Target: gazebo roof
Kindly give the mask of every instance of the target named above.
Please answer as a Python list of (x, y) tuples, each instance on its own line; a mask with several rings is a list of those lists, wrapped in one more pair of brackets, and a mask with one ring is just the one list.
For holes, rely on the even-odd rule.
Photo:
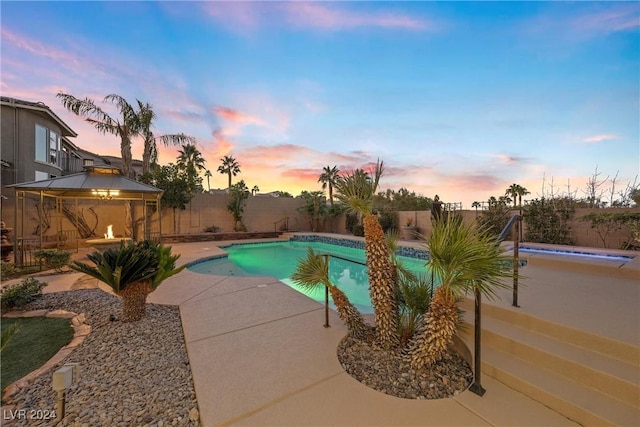
[(162, 194), (163, 190), (125, 177), (118, 168), (106, 165), (86, 166), (83, 172), (45, 180), (22, 183), (6, 186), (19, 191), (42, 193), (47, 196), (56, 197), (83, 198), (96, 198), (108, 200), (135, 200), (156, 199)]

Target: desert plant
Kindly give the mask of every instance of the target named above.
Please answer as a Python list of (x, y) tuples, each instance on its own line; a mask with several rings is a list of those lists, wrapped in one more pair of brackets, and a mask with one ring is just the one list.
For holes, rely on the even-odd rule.
[(423, 321), (423, 316), (427, 313), (434, 288), (431, 278), (423, 274), (418, 276), (403, 275), (399, 275), (398, 286), (399, 328), (400, 341), (401, 346), (406, 344), (416, 332), (418, 325)]
[(369, 174), (362, 170), (357, 170), (352, 173), (339, 177), (335, 184), (335, 188), (338, 192), (336, 198), (346, 205), (351, 212), (363, 215), (363, 221), (367, 267), (369, 276), (369, 285), (370, 296), (375, 313), (376, 333), (376, 339), (384, 348), (389, 349), (397, 346), (399, 342), (397, 323), (398, 317), (396, 299), (396, 286), (393, 279), (392, 266), (389, 259), (388, 249), (383, 230), (377, 218), (373, 213), (373, 202), (384, 168), (383, 162), (379, 160), (373, 173)]
[(9, 310), (15, 308), (20, 308), (41, 296), (42, 290), (47, 284), (34, 278), (28, 278), (19, 283), (10, 285), (0, 290), (1, 295), (0, 299), (0, 303), (2, 310)]
[(230, 189), (230, 199), (227, 206), (228, 211), (232, 214), (234, 221), (234, 231), (246, 231), (246, 227), (242, 223), (243, 214), (246, 201), (248, 199), (250, 192), (243, 179), (237, 183), (232, 185)]
[(550, 199), (543, 198), (530, 201), (528, 205), (524, 208), (523, 216), (526, 226), (525, 240), (532, 242), (568, 245), (573, 244), (570, 235), (571, 230), (569, 222), (573, 217), (575, 210), (573, 201), (567, 198), (558, 198)]
[(56, 272), (60, 272), (63, 267), (67, 266), (71, 258), (71, 252), (55, 249), (42, 249), (35, 251), (34, 256), (38, 261), (42, 263), (48, 268), (53, 268)]
[(298, 265), (291, 278), (295, 283), (306, 289), (315, 289), (319, 286), (325, 286), (327, 287), (336, 307), (339, 316), (345, 323), (350, 334), (356, 338), (363, 339), (368, 336), (369, 330), (361, 313), (352, 305), (344, 292), (331, 283), (329, 277), (329, 264), (328, 260), (324, 255), (315, 253), (311, 247), (308, 247), (307, 259), (300, 259)]
[(464, 294), (472, 294), (478, 291), (487, 298), (494, 298), (496, 289), (509, 287), (501, 278), (513, 277), (509, 265), (503, 261), (496, 236), (485, 228), (477, 227), (475, 223), (466, 223), (457, 218), (436, 221), (429, 241), (430, 265), (441, 284), (436, 290), (430, 302), (429, 309), (424, 320), (407, 346), (407, 351), (411, 365), (416, 369), (426, 365), (430, 365), (441, 359), (452, 342), (459, 320), (457, 302)]
[(118, 249), (108, 249), (103, 252), (95, 252), (86, 256), (96, 265), (92, 266), (76, 261), (71, 264), (71, 268), (94, 277), (110, 286), (118, 296), (122, 298), (123, 306), (122, 319), (126, 322), (136, 321), (144, 318), (147, 296), (166, 278), (181, 271), (185, 266), (175, 268), (175, 261), (180, 257), (170, 255), (171, 248), (156, 244), (147, 240), (126, 245), (123, 241)]
[(0, 260), (0, 277), (4, 280), (17, 276), (19, 272), (14, 263)]

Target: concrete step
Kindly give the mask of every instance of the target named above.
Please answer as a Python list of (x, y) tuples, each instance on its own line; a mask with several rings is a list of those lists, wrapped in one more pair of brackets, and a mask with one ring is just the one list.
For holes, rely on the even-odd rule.
[[(512, 309), (482, 304), (482, 372), (498, 380), (583, 425), (640, 425), (640, 349), (631, 345), (574, 329), (519, 312), (517, 308)], [(460, 304), (465, 311), (463, 319), (464, 324), (460, 337), (473, 349), (473, 301), (468, 299)]]
[[(489, 347), (513, 355), (571, 380), (578, 379), (580, 383), (599, 391), (624, 403), (640, 409), (640, 367), (549, 337), (527, 330), (499, 320), (487, 317), (483, 319), (483, 329), (482, 342), (483, 348)], [(466, 330), (472, 330), (473, 326), (469, 324)]]
[(482, 367), (483, 373), (528, 396), (574, 421), (585, 426), (600, 426), (607, 425), (636, 426), (640, 425), (640, 412), (637, 407), (633, 407), (584, 385), (579, 382), (579, 377), (574, 381), (507, 353), (488, 347), (484, 347)]
[[(556, 339), (562, 342), (586, 349), (599, 354), (631, 364), (635, 366), (640, 366), (640, 347), (635, 346), (556, 323), (520, 312), (515, 308), (499, 307), (492, 304), (482, 303), (482, 314), (483, 320), (487, 318), (494, 318), (530, 331)], [(460, 302), (460, 306), (473, 320), (474, 300), (467, 298)]]

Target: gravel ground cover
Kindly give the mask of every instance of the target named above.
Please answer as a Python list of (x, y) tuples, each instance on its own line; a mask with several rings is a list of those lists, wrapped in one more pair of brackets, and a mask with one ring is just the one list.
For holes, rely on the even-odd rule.
[(468, 363), (457, 354), (454, 350), (450, 349), (443, 359), (431, 367), (414, 370), (399, 354), (386, 351), (370, 341), (363, 341), (347, 336), (340, 343), (338, 347), (338, 358), (344, 369), (353, 377), (369, 387), (387, 394), (402, 398), (415, 399), (435, 399), (452, 397), (467, 389), (473, 380), (473, 373)]
[[(64, 363), (80, 363), (80, 380), (70, 388), (67, 394), (66, 415), (59, 426), (199, 426), (199, 417), (195, 393), (182, 328), (178, 306), (147, 304), (147, 317), (138, 322), (124, 323), (117, 320), (121, 310), (121, 304), (118, 298), (97, 289), (89, 289), (47, 294), (27, 306), (25, 310), (52, 309), (61, 309), (85, 314), (92, 331), (82, 344), (61, 364), (53, 369), (57, 369)], [(34, 414), (44, 418), (43, 414), (56, 410), (56, 394), (51, 388), (53, 370), (35, 379), (33, 383), (13, 396), (8, 403), (13, 405), (13, 410), (25, 410), (27, 416), (21, 419), (3, 420), (3, 425), (49, 426), (56, 425), (57, 419), (30, 419), (29, 415)]]

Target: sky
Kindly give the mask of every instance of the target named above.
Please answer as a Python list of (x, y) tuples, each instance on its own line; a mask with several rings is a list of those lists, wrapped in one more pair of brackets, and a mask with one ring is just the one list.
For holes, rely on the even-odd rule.
[[(242, 168), (235, 180), (244, 179), (250, 189), (257, 185), (261, 191), (320, 191), (318, 178), (324, 166), (336, 166), (343, 172), (369, 167), (380, 158), (387, 167), (380, 190), (406, 188), (416, 193), (469, 207), (473, 201), (502, 196), (513, 182), (528, 188), (533, 199), (553, 191), (583, 197), (588, 178), (598, 171), (600, 181), (617, 176), (616, 190), (633, 181), (640, 171), (640, 4), (636, 2), (68, 2), (0, 2), (0, 84), (2, 95), (46, 104), (79, 134), (72, 142), (98, 154), (120, 156), (119, 137), (99, 134), (92, 126), (64, 109), (56, 94), (63, 92), (100, 101), (113, 92), (134, 103), (136, 99), (152, 104), (157, 115), (154, 134), (185, 133), (194, 137), (211, 173), (210, 188), (226, 188), (228, 178), (217, 171), (222, 156), (232, 155)], [(160, 147), (160, 164), (175, 162), (179, 147)], [(141, 158), (143, 142), (134, 139), (133, 158)]]

